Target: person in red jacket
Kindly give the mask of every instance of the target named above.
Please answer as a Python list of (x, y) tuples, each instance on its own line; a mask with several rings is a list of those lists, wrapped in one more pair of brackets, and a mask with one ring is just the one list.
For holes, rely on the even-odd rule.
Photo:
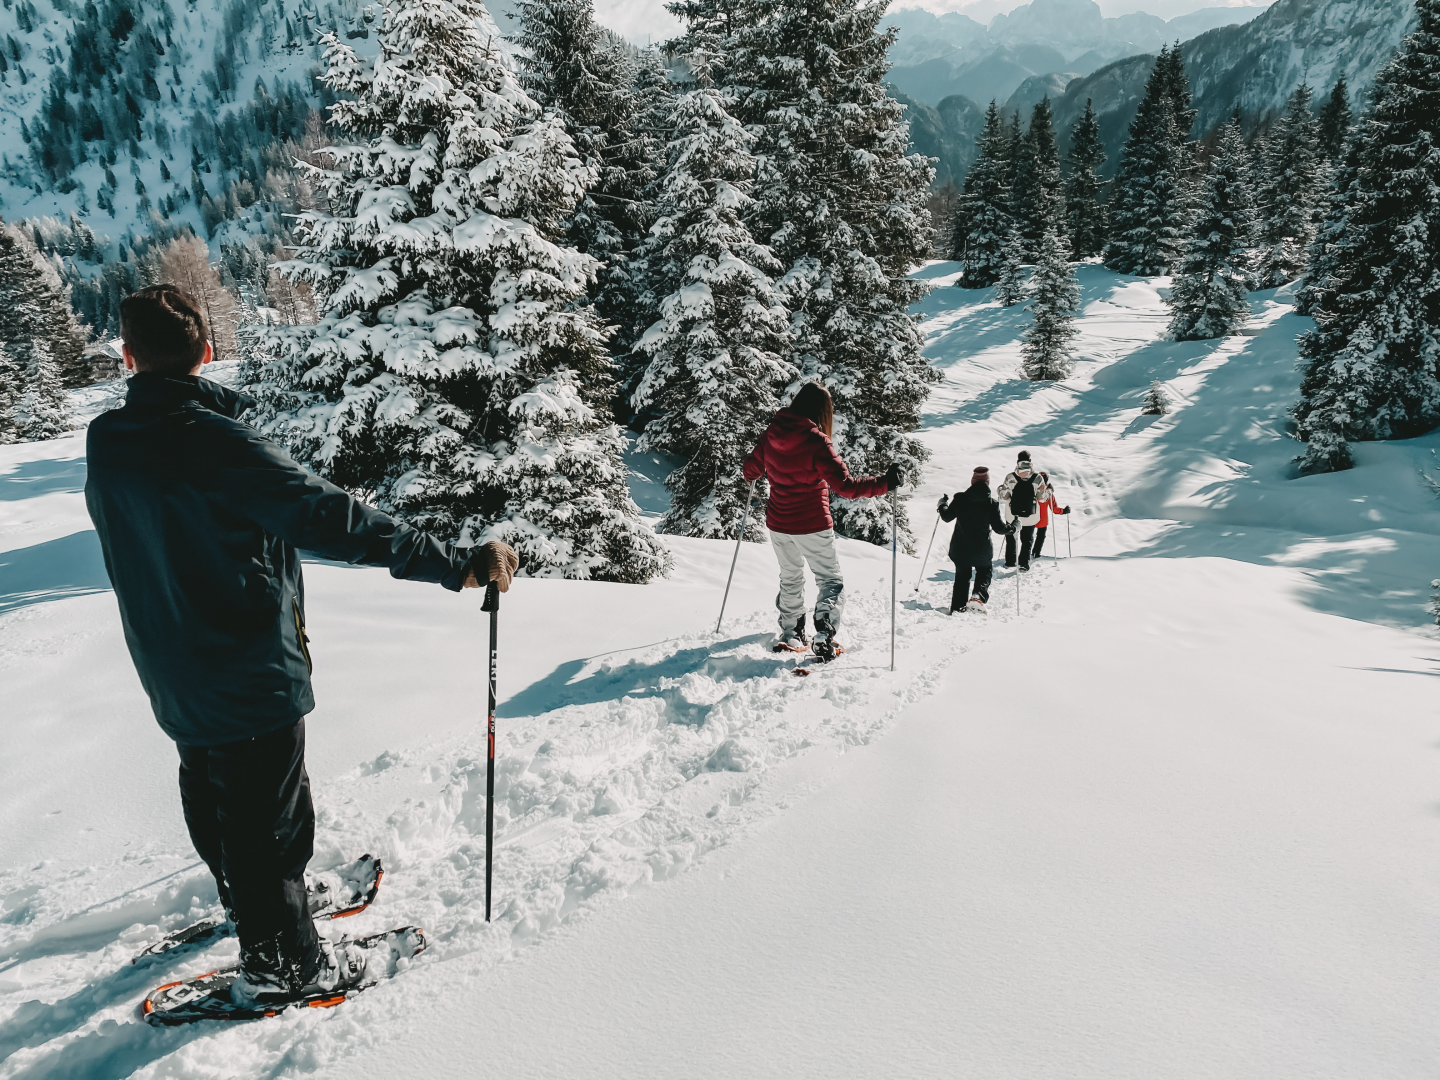
[(780, 568), (780, 587), (776, 602), (779, 613), (780, 636), (775, 650), (803, 651), (807, 643), (805, 632), (804, 566), (808, 563), (816, 580), (818, 594), (814, 612), (814, 653), (822, 660), (832, 660), (837, 650), (835, 636), (843, 609), (843, 582), (835, 546), (835, 535), (829, 505), (830, 490), (847, 499), (882, 496), (900, 483), (899, 466), (891, 464), (884, 477), (852, 478), (831, 443), (833, 428), (833, 403), (827, 391), (817, 383), (803, 385), (789, 407), (776, 413), (756, 448), (744, 461), (744, 478), (753, 481), (765, 474), (770, 485), (766, 522)]
[(1069, 506), (1060, 507), (1047, 473), (1043, 472), (1038, 474), (1045, 484), (1047, 491), (1045, 498), (1039, 502), (1039, 521), (1035, 531), (1031, 557), (1038, 562), (1044, 544), (1051, 515), (1066, 515), (1071, 512)]

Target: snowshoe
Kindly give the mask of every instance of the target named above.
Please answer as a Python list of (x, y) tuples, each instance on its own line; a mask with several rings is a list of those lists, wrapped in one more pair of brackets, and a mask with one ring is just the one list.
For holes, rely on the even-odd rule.
[[(312, 918), (318, 921), (348, 917), (364, 910), (375, 900), (383, 875), (383, 868), (379, 858), (366, 854), (351, 864), (312, 875), (307, 875), (307, 901)], [(202, 921), (172, 932), (146, 948), (133, 959), (132, 963), (192, 947), (201, 947), (234, 933), (234, 923), (229, 917)]]
[(987, 610), (983, 601), (977, 596), (972, 596), (965, 607), (965, 611), (974, 613), (985, 614)]
[(841, 645), (833, 643), (827, 640), (816, 641), (814, 652), (806, 657), (791, 673), (797, 676), (808, 676), (812, 671), (804, 665), (822, 665), (833, 661), (836, 657), (845, 653), (845, 648)]
[(795, 652), (802, 653), (806, 651), (809, 645), (809, 641), (806, 631), (806, 615), (801, 615), (794, 627), (783, 631), (771, 650), (775, 652)]
[(400, 961), (415, 957), (427, 947), (423, 932), (418, 927), (408, 926), (361, 938), (321, 943), (323, 953), (320, 973), (314, 980), (293, 994), (266, 988), (255, 994), (255, 987), (244, 984), (236, 990), (242, 974), (239, 967), (212, 972), (190, 979), (167, 983), (148, 994), (140, 1008), (144, 1019), (154, 1026), (174, 1026), (202, 1020), (246, 1020), (273, 1016), (294, 1007), (330, 1008), (397, 972)]

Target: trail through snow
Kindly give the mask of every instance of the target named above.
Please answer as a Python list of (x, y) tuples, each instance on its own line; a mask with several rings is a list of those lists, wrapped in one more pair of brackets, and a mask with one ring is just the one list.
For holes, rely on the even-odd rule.
[[(921, 304), (931, 355), (947, 376), (929, 402), (924, 437), (936, 455), (912, 512), (923, 551), (933, 502), (984, 463), (999, 477), (1027, 446), (1077, 513), (1051, 531), (1050, 554), (1064, 555), (1072, 526), (1076, 561), (1045, 559), (1025, 580), (998, 571), (988, 616), (950, 616), (944, 526), (918, 592), (919, 559), (900, 557), (899, 670), (889, 672), (889, 550), (842, 541), (848, 600), (842, 660), (804, 680), (789, 675), (798, 659), (772, 655), (774, 560), (766, 545), (744, 546), (724, 629), (713, 632), (731, 546), (672, 538), (676, 574), (650, 586), (521, 580), (502, 601), (494, 923), (483, 923), (485, 625), (476, 602), (373, 572), (313, 562), (305, 569), (319, 704), (309, 723), (319, 869), (371, 851), (387, 862), (380, 900), (345, 932), (418, 922), (433, 945), (407, 972), (338, 1009), (253, 1024), (154, 1031), (135, 1018), (136, 1002), (154, 984), (234, 958), (234, 942), (147, 967), (128, 964), (138, 949), (215, 904), (180, 822), (173, 749), (157, 729), (131, 667), (83, 501), (83, 435), (0, 450), (0, 673), (8, 708), (0, 775), (0, 1077), (396, 1075), (521, 1076), (951, 1075), (1004, 1076), (1423, 1076), (1440, 946), (1422, 915), (1436, 903), (1433, 718), (1425, 704), (1435, 664), (1424, 589), (1440, 559), (1440, 506), (1427, 483), (1439, 437), (1360, 448), (1360, 467), (1342, 476), (1290, 479), (1285, 409), (1295, 397), (1294, 334), (1304, 326), (1282, 293), (1259, 294), (1247, 335), (1216, 342), (1162, 343), (1164, 285), (1082, 267), (1081, 365), (1060, 385), (1016, 380), (1022, 313), (953, 286), (953, 263), (921, 270), (939, 286)], [(637, 499), (653, 513), (664, 464), (635, 455)], [(1140, 417), (1140, 396), (1158, 377), (1178, 400), (1170, 416)]]

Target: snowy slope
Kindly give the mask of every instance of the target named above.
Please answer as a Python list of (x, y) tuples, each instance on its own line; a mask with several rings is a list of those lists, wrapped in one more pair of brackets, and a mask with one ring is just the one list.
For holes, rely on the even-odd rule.
[[(1440, 560), (1440, 509), (1424, 480), (1438, 437), (1361, 448), (1361, 467), (1345, 475), (1288, 480), (1284, 409), (1295, 397), (1293, 334), (1302, 327), (1283, 295), (1258, 294), (1252, 335), (1208, 343), (1161, 343), (1164, 285), (1085, 267), (1080, 369), (1060, 386), (1016, 382), (1021, 313), (952, 286), (955, 266), (940, 262), (921, 271), (940, 285), (922, 304), (932, 354), (947, 376), (930, 401), (925, 436), (936, 457), (916, 507), (962, 485), (976, 463), (1001, 472), (1028, 446), (1071, 504), (1075, 558), (998, 579), (989, 616), (944, 618), (949, 572), (935, 555), (917, 596), (918, 560), (902, 556), (898, 671), (888, 672), (889, 551), (845, 542), (848, 659), (803, 681), (767, 650), (774, 557), (747, 544), (723, 632), (713, 626), (729, 546), (675, 539), (676, 574), (651, 586), (521, 580), (503, 603), (496, 922), (483, 924), (483, 621), (472, 598), (329, 564), (306, 568), (319, 705), (309, 727), (319, 813), (318, 867), (373, 849), (390, 868), (380, 902), (347, 930), (418, 920), (435, 944), (409, 971), (340, 1009), (231, 1028), (153, 1032), (133, 1015), (146, 988), (233, 956), (233, 943), (167, 966), (131, 968), (132, 953), (215, 899), (186, 842), (174, 789), (174, 759), (134, 679), (81, 500), (83, 437), (0, 449), (0, 670), (8, 706), (0, 779), (0, 1078), (162, 1076), (951, 1076), (1058, 1077), (1427, 1076), (1436, 976), (1433, 782), (1426, 585)], [(1180, 402), (1169, 417), (1141, 418), (1138, 396), (1160, 377)]]

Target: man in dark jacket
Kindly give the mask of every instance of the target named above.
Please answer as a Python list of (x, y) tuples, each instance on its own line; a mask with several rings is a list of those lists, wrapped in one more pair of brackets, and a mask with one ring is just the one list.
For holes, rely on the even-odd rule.
[(949, 549), (949, 557), (955, 565), (955, 582), (952, 595), (951, 613), (964, 609), (973, 571), (975, 589), (970, 603), (982, 612), (988, 599), (994, 553), (990, 534), (1010, 535), (1013, 526), (1008, 526), (1002, 521), (998, 503), (991, 497), (988, 468), (981, 466), (974, 470), (970, 487), (952, 498), (942, 497), (937, 508), (943, 521), (956, 521)]
[(336, 947), (319, 941), (309, 914), (303, 871), (312, 854), (314, 815), (304, 762), (305, 716), (314, 709), (299, 548), (352, 564), (386, 566), (395, 577), (437, 583), (455, 591), (493, 579), (505, 591), (518, 563), (513, 549), (497, 542), (464, 552), (375, 510), (305, 469), (238, 418), (254, 401), (197, 375), (212, 358), (206, 314), (193, 298), (171, 285), (160, 285), (130, 295), (121, 305), (124, 364), (132, 372), (125, 406), (96, 418), (88, 430), (86, 499), (117, 599), (127, 645), (160, 726), (179, 746), (181, 802), (192, 841), (216, 879), (219, 895), (240, 937), (242, 975), (236, 991), (252, 998), (288, 996), (314, 985), (335, 989), (348, 967)]

